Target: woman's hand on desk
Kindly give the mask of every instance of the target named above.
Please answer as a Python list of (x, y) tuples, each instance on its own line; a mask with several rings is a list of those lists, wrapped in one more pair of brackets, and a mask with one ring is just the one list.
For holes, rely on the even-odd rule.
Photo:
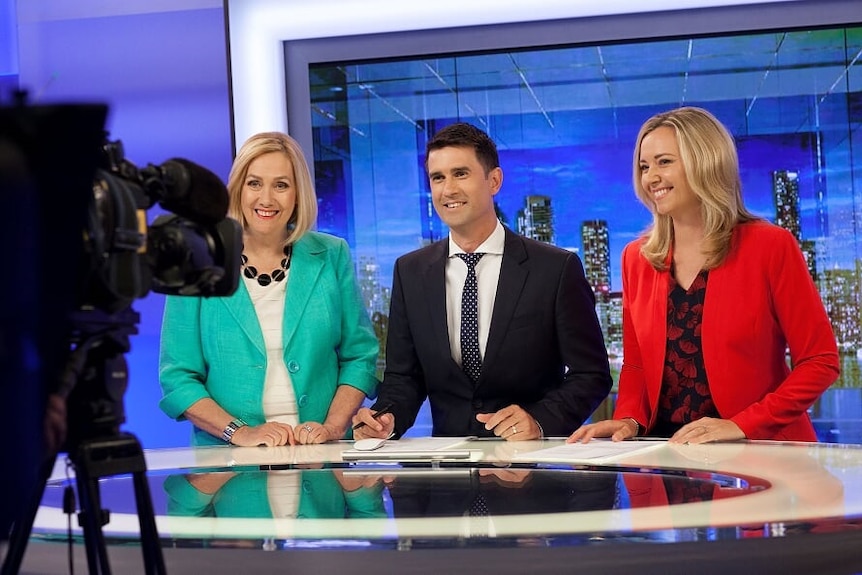
[(312, 421), (297, 424), (293, 431), (297, 444), (320, 444), (341, 439), (344, 434), (343, 430), (340, 431), (332, 426)]
[(246, 425), (238, 428), (233, 434), (231, 438), (231, 444), (238, 446), (252, 447), (261, 445), (270, 447), (291, 444), (295, 442), (293, 429), (288, 425), (276, 422), (268, 422), (256, 426)]
[(669, 440), (670, 443), (697, 444), (720, 441), (733, 441), (743, 439), (746, 437), (742, 431), (733, 421), (726, 419), (705, 417), (687, 424), (678, 430)]
[(574, 443), (579, 442), (586, 443), (595, 438), (600, 438), (609, 437), (614, 441), (621, 441), (636, 436), (639, 428), (637, 423), (630, 418), (616, 420), (612, 419), (584, 425), (579, 428), (568, 437), (566, 443)]

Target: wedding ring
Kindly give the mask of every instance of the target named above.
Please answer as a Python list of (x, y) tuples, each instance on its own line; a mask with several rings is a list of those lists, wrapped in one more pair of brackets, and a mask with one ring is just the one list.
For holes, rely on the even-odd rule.
[(305, 425), (304, 428), (306, 431), (310, 433), (313, 430), (311, 426), (309, 425)]
[(517, 429), (515, 425), (514, 424), (511, 428), (512, 430), (512, 434), (516, 434), (518, 433)]

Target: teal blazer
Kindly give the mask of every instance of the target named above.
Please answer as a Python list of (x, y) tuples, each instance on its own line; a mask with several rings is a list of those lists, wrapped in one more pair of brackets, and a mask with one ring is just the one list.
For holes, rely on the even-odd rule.
[[(377, 392), (376, 363), (379, 346), (359, 293), (349, 249), (344, 239), (316, 232), (307, 232), (294, 246), (286, 294), (283, 321), (284, 361), (293, 383), (301, 421), (324, 421), (338, 385), (347, 384), (372, 397)], [(159, 378), (163, 393), (159, 406), (170, 417), (181, 420), (189, 407), (201, 399), (211, 398), (234, 417), (238, 417), (253, 425), (265, 423), (262, 402), (266, 364), (264, 341), (255, 310), (244, 282), (240, 280), (238, 290), (232, 296), (211, 298), (172, 296), (166, 298), (161, 334)], [(192, 443), (196, 445), (221, 444), (221, 439), (194, 427)]]

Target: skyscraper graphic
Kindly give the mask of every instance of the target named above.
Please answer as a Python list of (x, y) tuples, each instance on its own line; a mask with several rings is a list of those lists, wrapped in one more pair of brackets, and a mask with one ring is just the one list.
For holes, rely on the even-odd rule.
[(813, 236), (819, 238), (826, 238), (829, 234), (828, 217), (826, 195), (827, 186), (826, 177), (825, 154), (823, 144), (823, 133), (820, 122), (820, 102), (815, 98), (815, 130), (810, 136), (814, 141), (807, 144), (813, 156), (813, 165), (815, 166), (814, 179), (815, 214)]
[(380, 266), (373, 257), (365, 256), (360, 256), (357, 266), (357, 280), (364, 305), (371, 319), (380, 347), (377, 363), (377, 377), (382, 377), (385, 364), (385, 347), (388, 334), (388, 315), (391, 298), (391, 288), (382, 286), (379, 278)]
[(603, 220), (588, 220), (581, 223), (581, 238), (583, 249), (583, 261), (585, 273), (588, 282), (596, 293), (610, 293), (610, 259), (609, 236), (607, 221)]
[(823, 272), (823, 297), (826, 310), (830, 318), (840, 352), (853, 352), (860, 349), (860, 344), (862, 340), (860, 336), (860, 314), (859, 303), (860, 299), (858, 275), (858, 270), (828, 269)]
[(804, 256), (809, 273), (814, 281), (815, 285), (819, 285), (819, 275), (817, 271), (817, 247), (814, 240), (802, 240), (800, 243), (800, 247)]
[(379, 273), (380, 267), (373, 257), (365, 256), (360, 256), (357, 266), (357, 279), (364, 305), (369, 314), (380, 312), (388, 315), (388, 306), (389, 302), (384, 300), (384, 292), (381, 288)]
[(583, 249), (583, 262), (586, 279), (594, 291), (596, 299), (596, 311), (606, 344), (610, 343), (612, 328), (612, 315), (610, 275), (610, 256), (609, 237), (607, 221), (603, 220), (588, 220), (581, 223), (581, 238)]
[(776, 213), (775, 224), (791, 232), (800, 244), (802, 240), (800, 212), (799, 205), (799, 176), (798, 172), (786, 170), (772, 172), (773, 197)]
[(608, 310), (607, 315), (609, 320), (606, 338), (605, 342), (610, 358), (622, 358), (622, 342), (623, 338), (622, 329), (622, 291), (609, 292), (608, 303)]
[(550, 196), (530, 195), (524, 198), (525, 207), (518, 211), (517, 218), (518, 234), (543, 242), (553, 244), (554, 240), (553, 219), (553, 213)]
[[(782, 170), (773, 172), (773, 197), (776, 210), (776, 224), (790, 231), (798, 241), (811, 276), (818, 288), (823, 302), (830, 319), (839, 349), (844, 352), (855, 352), (862, 347), (862, 328), (860, 322), (860, 298), (859, 263), (856, 270), (833, 268), (817, 272), (817, 243), (813, 240), (803, 240), (802, 235), (799, 205), (799, 175), (796, 171)], [(820, 214), (822, 198), (818, 198), (818, 231), (825, 229), (826, 221)]]
[(793, 234), (799, 244), (805, 258), (810, 275), (817, 285), (819, 277), (817, 270), (817, 247), (814, 240), (802, 240), (799, 192), (799, 176), (798, 172), (787, 170), (781, 170), (772, 172), (773, 187), (772, 192), (776, 212), (775, 223)]

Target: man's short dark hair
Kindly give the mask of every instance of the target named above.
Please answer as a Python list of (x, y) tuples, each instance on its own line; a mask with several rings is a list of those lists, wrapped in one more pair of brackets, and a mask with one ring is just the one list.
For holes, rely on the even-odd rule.
[(496, 145), (486, 132), (470, 124), (461, 122), (444, 127), (438, 131), (426, 145), (426, 169), (428, 153), (447, 147), (469, 147), (475, 151), (478, 161), (483, 167), (486, 175), (493, 169), (499, 167), (499, 159)]

